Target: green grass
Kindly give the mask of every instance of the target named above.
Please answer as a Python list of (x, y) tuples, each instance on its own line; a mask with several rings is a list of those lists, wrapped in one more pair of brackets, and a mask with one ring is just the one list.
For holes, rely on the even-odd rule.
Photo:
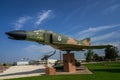
[(84, 74), (70, 75), (62, 75), (48, 76), (43, 76), (29, 77), (25, 78), (11, 79), (12, 80), (120, 80), (120, 62), (114, 63), (116, 62), (110, 62), (108, 63), (102, 63), (92, 64), (88, 64), (84, 65), (86, 66), (94, 73), (92, 74), (86, 74), (82, 75)]

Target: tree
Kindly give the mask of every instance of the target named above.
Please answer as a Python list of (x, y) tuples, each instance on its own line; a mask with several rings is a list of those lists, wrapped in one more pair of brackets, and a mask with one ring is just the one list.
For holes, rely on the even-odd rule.
[(3, 62), (3, 66), (6, 66), (8, 64), (4, 63)]
[(93, 53), (93, 60), (95, 61), (99, 61), (99, 55), (95, 53), (94, 55)]
[(112, 61), (116, 59), (118, 56), (118, 52), (119, 54), (118, 48), (114, 46), (110, 47), (107, 47), (105, 50), (105, 59), (108, 60), (112, 60)]
[(75, 60), (75, 65), (76, 67), (80, 67), (81, 65), (80, 61)]
[(85, 53), (87, 63), (88, 62), (89, 62), (93, 60), (93, 55), (94, 53), (92, 49), (90, 49), (86, 52), (88, 53)]

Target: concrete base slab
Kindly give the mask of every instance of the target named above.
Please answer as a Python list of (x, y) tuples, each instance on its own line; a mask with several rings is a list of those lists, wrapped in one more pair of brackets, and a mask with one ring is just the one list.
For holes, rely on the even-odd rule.
[(45, 74), (45, 67), (42, 65), (27, 65), (23, 66), (13, 66), (8, 69), (2, 73), (0, 73), (0, 79), (4, 79), (17, 78), (23, 77), (36, 76), (43, 74)]
[[(7, 79), (16, 78), (27, 77), (36, 76), (45, 75), (45, 67), (41, 65), (27, 65), (25, 66), (13, 66), (8, 69), (2, 73), (0, 73), (0, 80)], [(72, 74), (92, 74), (92, 72), (88, 70), (88, 68), (84, 66), (80, 66), (82, 67), (79, 67), (77, 71), (74, 73), (66, 72), (62, 71), (60, 72), (56, 72), (55, 76), (56, 75), (61, 75), (65, 74), (63, 75)]]
[(81, 66), (77, 68), (75, 69), (77, 69), (75, 73), (65, 72), (61, 71), (60, 73), (60, 71), (55, 73), (57, 74), (55, 75), (60, 75), (64, 74), (68, 75), (66, 74), (92, 74), (92, 72), (86, 67), (82, 65), (83, 66)]

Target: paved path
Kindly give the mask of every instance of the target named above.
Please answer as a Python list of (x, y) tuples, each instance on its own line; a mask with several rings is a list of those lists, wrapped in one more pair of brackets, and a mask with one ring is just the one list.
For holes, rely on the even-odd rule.
[(0, 80), (3, 79), (17, 78), (24, 77), (33, 76), (42, 75), (40, 74), (45, 74), (45, 67), (42, 65), (26, 65), (24, 66), (13, 66), (8, 69), (2, 73), (0, 73)]

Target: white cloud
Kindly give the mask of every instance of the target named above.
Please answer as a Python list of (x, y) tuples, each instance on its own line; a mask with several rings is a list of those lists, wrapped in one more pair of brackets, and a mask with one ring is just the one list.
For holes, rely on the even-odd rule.
[(118, 5), (114, 5), (109, 8), (112, 10), (114, 10), (120, 7), (120, 5), (116, 4)]
[(109, 25), (105, 26), (93, 27), (87, 29), (80, 32), (81, 33), (94, 32), (96, 32), (104, 30), (113, 28), (118, 27), (120, 26), (120, 24), (116, 24), (118, 25)]
[(78, 17), (82, 17), (83, 16), (87, 14), (85, 13), (91, 13), (87, 11), (89, 11), (90, 10), (91, 11), (91, 9), (97, 6), (98, 4), (98, 2), (93, 2), (95, 3), (91, 2), (93, 3), (90, 2), (92, 1), (88, 2), (89, 3), (91, 4), (87, 4), (85, 7), (80, 6), (80, 7), (75, 9), (71, 11), (69, 15), (67, 15), (65, 19), (65, 23), (68, 22), (68, 21), (73, 19), (76, 15), (76, 14), (80, 14), (82, 15)]
[(120, 24), (116, 24), (118, 25), (108, 25), (104, 26), (92, 27), (81, 31), (71, 36), (78, 38), (76, 39), (82, 39), (87, 37), (91, 37), (96, 34), (97, 34), (102, 31), (103, 33), (106, 29), (107, 30), (118, 27), (120, 26)]
[(31, 45), (29, 46), (28, 46), (22, 49), (27, 52), (32, 53), (36, 52), (37, 54), (37, 52), (42, 53), (44, 53), (55, 50), (50, 46), (44, 45), (45, 46), (41, 45), (43, 46)]
[(116, 5), (113, 5), (107, 8), (103, 11), (105, 15), (106, 14), (110, 13), (118, 9), (120, 6), (119, 4), (114, 4)]
[(116, 32), (113, 32), (103, 35), (95, 37), (92, 38), (92, 42), (104, 40), (112, 37), (117, 34), (119, 33)]
[[(39, 26), (41, 23), (47, 19), (52, 17), (54, 17), (53, 13), (52, 13), (52, 10), (43, 11), (39, 13), (39, 15), (37, 15), (37, 17), (35, 17), (36, 15), (31, 17), (30, 16), (19, 17), (18, 20), (16, 20), (13, 24), (14, 25), (14, 29), (17, 30), (21, 29), (22, 27), (24, 27), (25, 24), (26, 24), (27, 21), (29, 21), (31, 25), (32, 24), (33, 26)], [(31, 21), (31, 22), (30, 21)]]
[(28, 16), (24, 16), (26, 17), (21, 17), (14, 23), (13, 23), (15, 27), (13, 28), (16, 30), (21, 29), (25, 23), (26, 22), (32, 18)]
[(50, 17), (50, 15), (52, 12), (52, 10), (49, 10), (41, 12), (38, 16), (38, 19), (35, 23), (36, 26), (40, 25), (43, 21), (49, 17)]

